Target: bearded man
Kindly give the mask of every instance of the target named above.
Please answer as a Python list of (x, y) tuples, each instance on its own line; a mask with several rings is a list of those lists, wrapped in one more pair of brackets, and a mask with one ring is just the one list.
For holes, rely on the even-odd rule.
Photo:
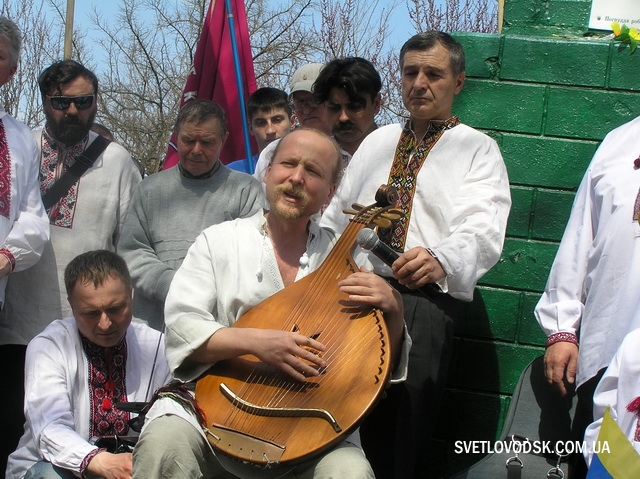
[[(50, 226), (50, 241), (46, 243), (40, 261), (29, 270), (11, 273), (7, 286), (5, 307), (0, 316), (0, 344), (3, 350), (11, 349), (11, 360), (5, 358), (4, 365), (10, 369), (5, 393), (15, 395), (19, 406), (16, 411), (4, 412), (22, 426), (23, 374), (26, 345), (53, 320), (71, 317), (72, 312), (66, 300), (63, 274), (65, 266), (80, 253), (100, 249), (114, 251), (118, 240), (133, 189), (141, 181), (141, 176), (129, 153), (115, 142), (110, 142), (86, 170), (80, 171), (78, 165), (87, 160), (82, 156), (100, 135), (90, 130), (97, 113), (98, 81), (94, 73), (72, 59), (55, 63), (43, 71), (38, 80), (46, 119), (45, 126), (33, 132), (39, 153), (39, 188), (42, 195), (49, 198), (49, 205), (45, 204)], [(66, 188), (60, 188), (62, 175), (69, 180)], [(46, 193), (53, 188), (58, 190), (56, 197)], [(71, 169), (79, 178), (65, 173)]]

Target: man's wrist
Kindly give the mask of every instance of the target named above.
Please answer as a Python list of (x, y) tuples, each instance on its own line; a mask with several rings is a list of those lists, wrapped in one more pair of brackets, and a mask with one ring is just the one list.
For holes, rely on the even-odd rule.
[(579, 346), (578, 340), (577, 336), (573, 333), (569, 332), (558, 332), (552, 334), (548, 336), (545, 347), (548, 347), (559, 342), (568, 342)]
[(92, 459), (98, 454), (106, 451), (106, 448), (96, 448), (86, 455), (82, 462), (80, 466), (80, 471), (82, 479), (87, 477), (86, 473), (88, 472), (87, 469)]
[(4, 256), (8, 261), (9, 269), (10, 270), (6, 273), (8, 274), (14, 271), (15, 267), (15, 259), (12, 253), (6, 248), (0, 248), (0, 255)]

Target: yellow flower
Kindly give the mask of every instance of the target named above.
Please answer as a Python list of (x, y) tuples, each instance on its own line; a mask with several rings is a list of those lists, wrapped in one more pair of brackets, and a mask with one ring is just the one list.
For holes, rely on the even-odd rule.
[(635, 40), (636, 40), (640, 41), (640, 31), (636, 28), (631, 28), (629, 31), (629, 36)]
[(611, 26), (612, 29), (615, 36), (617, 36), (620, 34), (621, 30), (620, 24), (617, 22), (613, 22)]

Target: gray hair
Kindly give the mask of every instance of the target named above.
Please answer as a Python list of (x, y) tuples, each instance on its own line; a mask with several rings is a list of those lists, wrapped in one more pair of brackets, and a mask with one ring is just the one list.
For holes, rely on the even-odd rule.
[(22, 35), (17, 25), (10, 19), (4, 16), (0, 16), (0, 37), (5, 38), (8, 42), (10, 47), (11, 61), (11, 66), (16, 67), (18, 63), (22, 41)]
[(450, 64), (453, 72), (456, 76), (465, 71), (465, 56), (463, 48), (461, 44), (448, 34), (440, 31), (429, 31), (418, 33), (405, 42), (401, 49), (399, 57), (399, 63), (402, 70), (405, 54), (409, 51), (424, 51), (432, 49), (438, 43), (444, 47), (449, 52), (450, 60)]

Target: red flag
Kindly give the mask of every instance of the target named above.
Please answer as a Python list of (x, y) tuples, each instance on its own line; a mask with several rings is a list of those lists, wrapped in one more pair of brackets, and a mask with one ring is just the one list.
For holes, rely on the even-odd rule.
[[(241, 78), (244, 101), (257, 89), (249, 38), (245, 8), (242, 0), (212, 0), (203, 25), (202, 33), (196, 48), (193, 66), (186, 81), (181, 106), (188, 101), (200, 98), (210, 99), (222, 107), (227, 115), (229, 136), (220, 154), (220, 160), (225, 164), (247, 157), (244, 134), (247, 130), (247, 124), (243, 117), (245, 106), (241, 101), (236, 78), (236, 69), (227, 4), (231, 6), (231, 12), (235, 33), (235, 44), (237, 48), (239, 74)], [(177, 153), (175, 147), (175, 135), (172, 135), (164, 162), (163, 169), (171, 167), (178, 163)], [(253, 156), (258, 149), (253, 137), (249, 137)]]

